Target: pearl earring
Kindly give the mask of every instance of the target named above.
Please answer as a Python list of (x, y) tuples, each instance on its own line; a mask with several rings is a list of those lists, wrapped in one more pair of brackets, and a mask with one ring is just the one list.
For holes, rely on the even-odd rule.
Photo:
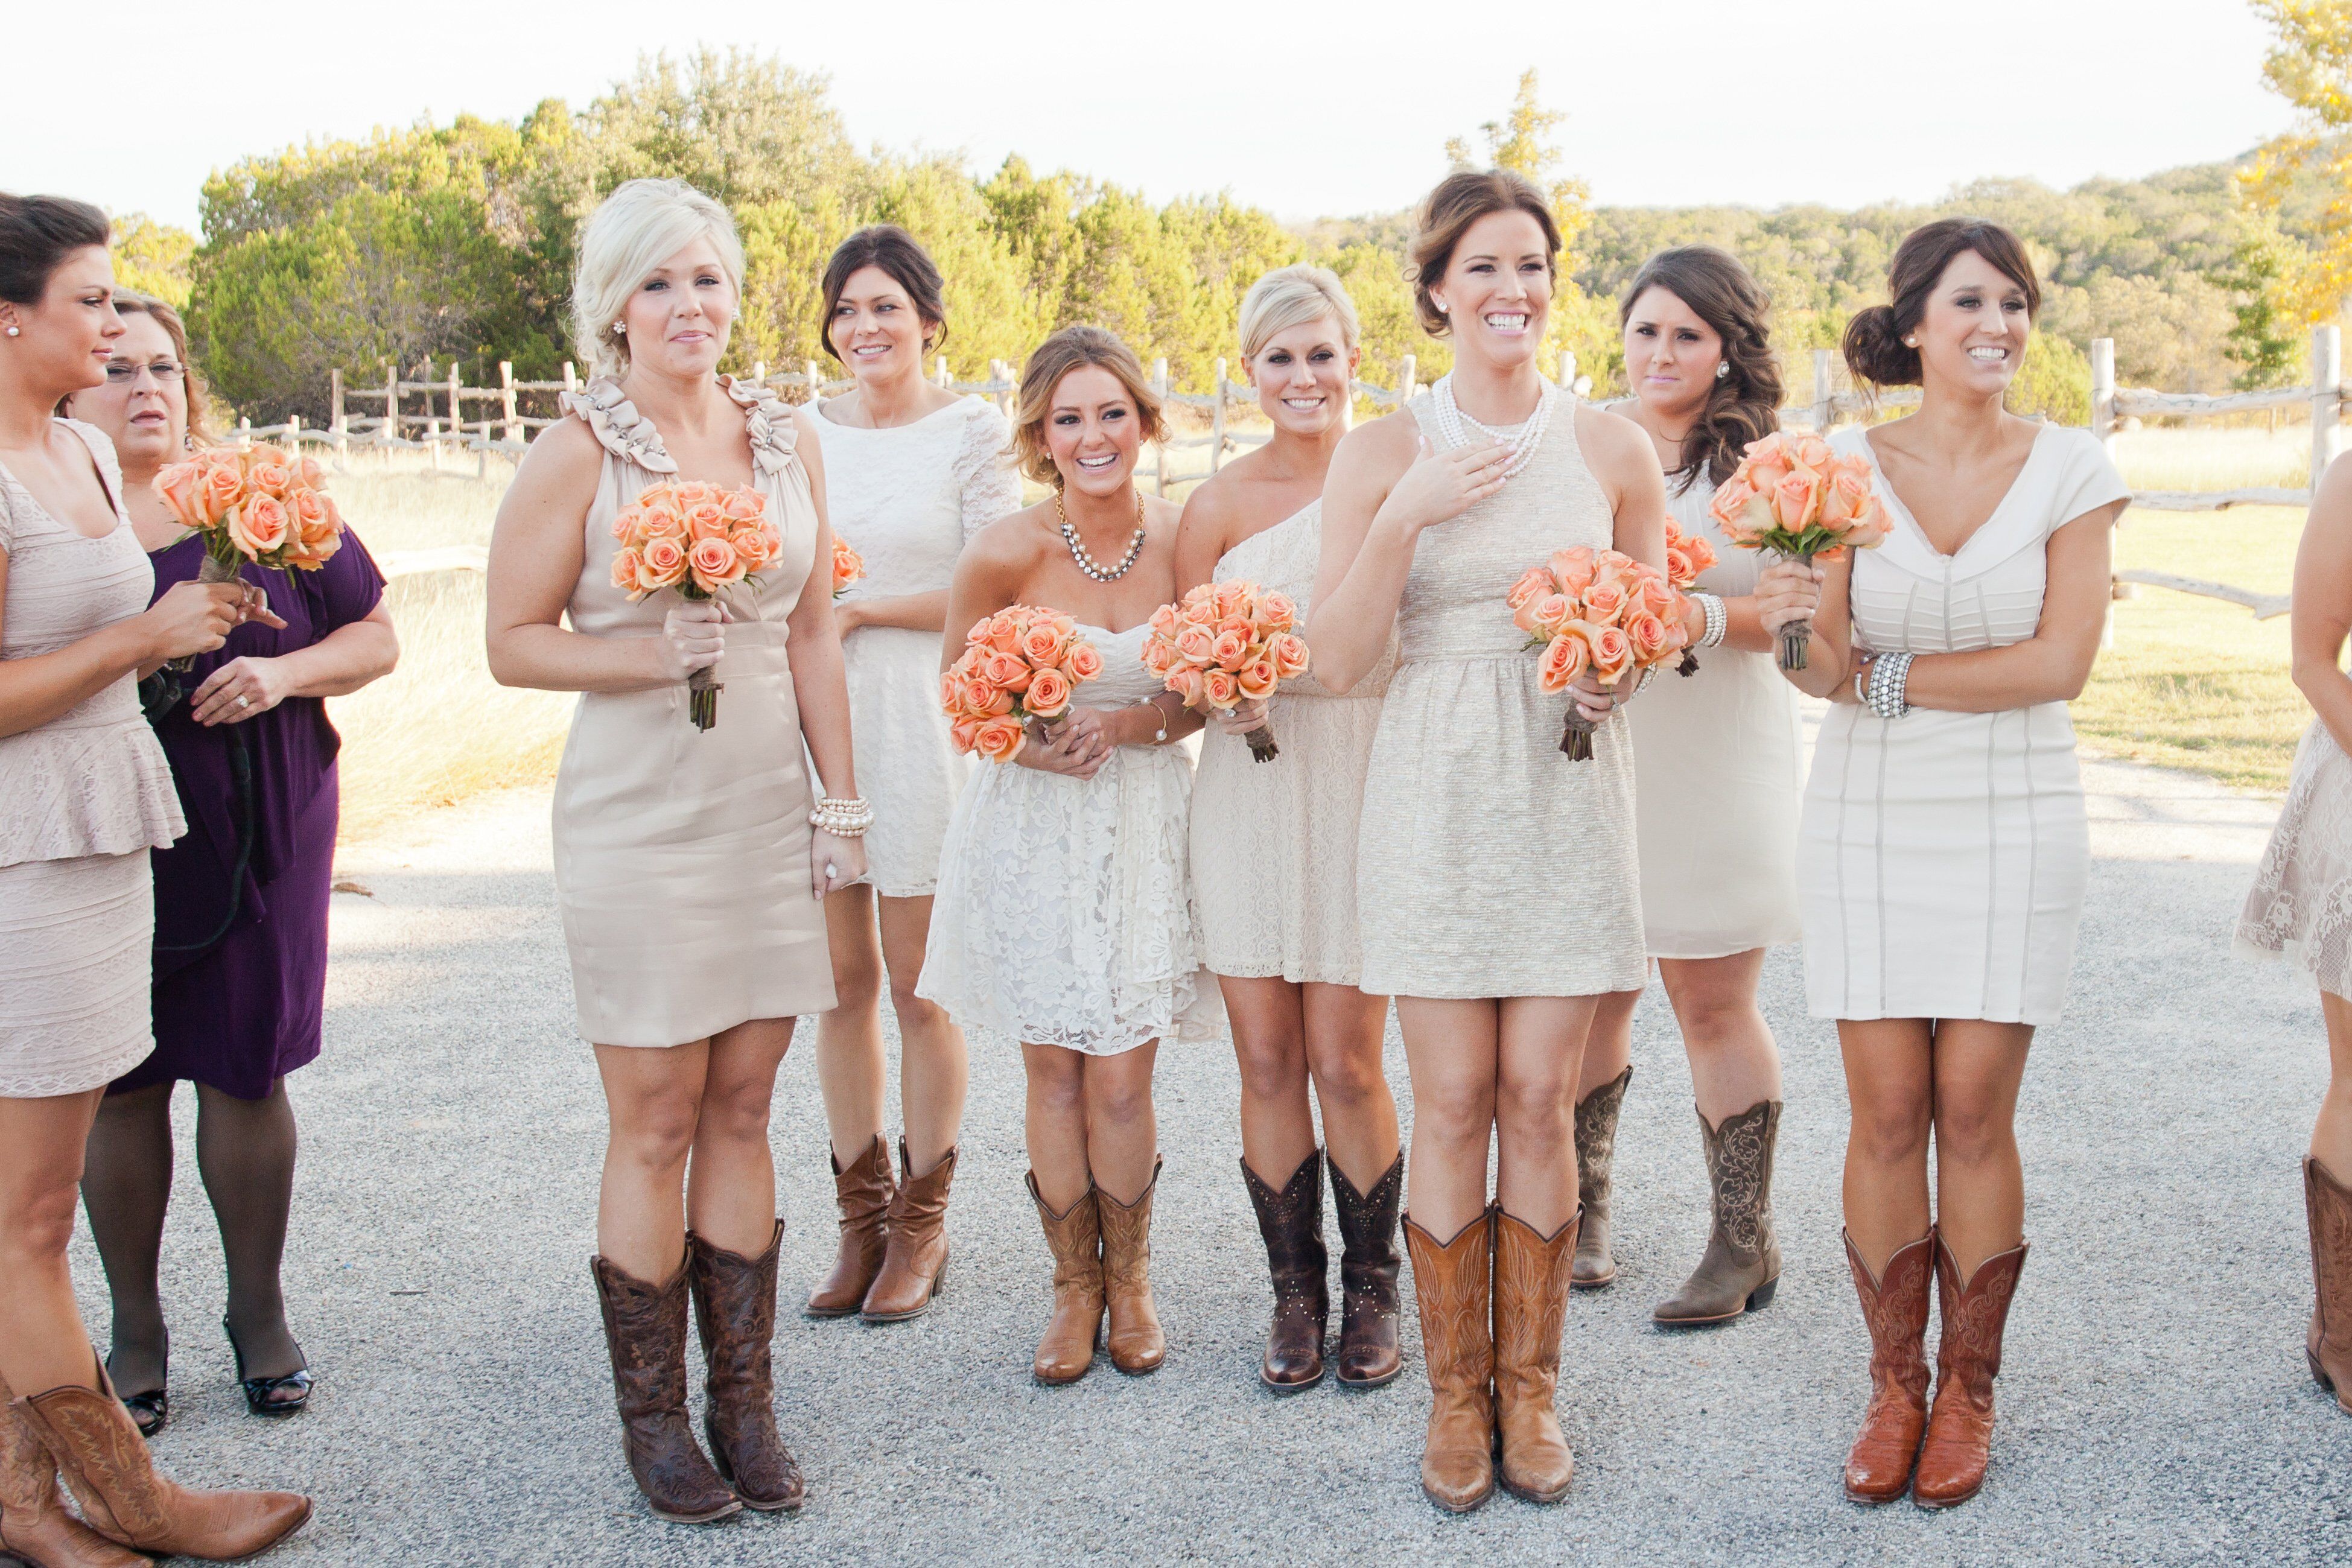
[(1719, 381), (1727, 378), (1728, 373), (1728, 362), (1719, 361), (1715, 375), (1716, 379)]
[[(1436, 308), (1441, 315), (1447, 314), (1450, 308), (1444, 301), (1436, 301)], [(12, 336), (15, 329), (10, 329)]]
[(1903, 345), (1907, 348), (1915, 350), (1918, 348), (1918, 340), (1916, 335), (1908, 335), (1902, 339)]
[(12, 325), (5, 329), (6, 337), (15, 338), (20, 335), (20, 330), (18, 327)]

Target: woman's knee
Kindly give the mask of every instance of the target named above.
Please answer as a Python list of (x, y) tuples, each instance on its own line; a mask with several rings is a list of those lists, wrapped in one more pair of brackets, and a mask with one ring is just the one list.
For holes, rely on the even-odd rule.
[(1318, 1094), (1324, 1102), (1352, 1110), (1376, 1102), (1388, 1094), (1380, 1040), (1376, 1038), (1368, 1041), (1354, 1040), (1309, 1040), (1307, 1053)]
[(1890, 1097), (1883, 1100), (1857, 1100), (1853, 1106), (1850, 1142), (1853, 1153), (1869, 1163), (1885, 1166), (1912, 1164), (1923, 1159), (1927, 1146), (1931, 1115), (1930, 1104), (1925, 1101), (1911, 1102)]
[(1028, 1066), (1028, 1096), (1034, 1107), (1053, 1113), (1079, 1113), (1084, 1108), (1087, 1093), (1082, 1059), (1074, 1051), (1040, 1049), (1033, 1051)]
[(625, 1105), (613, 1106), (611, 1140), (615, 1155), (646, 1169), (662, 1169), (683, 1165), (697, 1137), (703, 1113), (702, 1099), (682, 1088), (636, 1094)]
[(864, 1014), (877, 1009), (884, 988), (885, 977), (880, 956), (868, 944), (834, 952), (833, 968), (836, 997), (835, 1011)]
[(1096, 1070), (1086, 1074), (1085, 1099), (1089, 1120), (1108, 1124), (1126, 1124), (1149, 1120), (1153, 1113), (1151, 1076), (1147, 1072)]
[(73, 1184), (44, 1186), (17, 1197), (0, 1218), (0, 1245), (25, 1263), (40, 1263), (64, 1259), (71, 1243), (76, 1221), (77, 1188)]
[(1447, 1149), (1465, 1150), (1474, 1146), (1482, 1159), (1496, 1119), (1497, 1095), (1494, 1084), (1490, 1083), (1434, 1086), (1416, 1085), (1413, 1102), (1413, 1125), (1416, 1143), (1425, 1139)]
[(1938, 1158), (1964, 1165), (1976, 1165), (2010, 1156), (2015, 1148), (2013, 1120), (2006, 1102), (1965, 1094), (1939, 1096), (1933, 1111), (1934, 1134)]
[(1244, 1097), (1262, 1102), (1283, 1101), (1303, 1096), (1307, 1082), (1308, 1061), (1304, 1043), (1286, 1033), (1250, 1035), (1236, 1030), (1234, 1037), (1237, 1063)]

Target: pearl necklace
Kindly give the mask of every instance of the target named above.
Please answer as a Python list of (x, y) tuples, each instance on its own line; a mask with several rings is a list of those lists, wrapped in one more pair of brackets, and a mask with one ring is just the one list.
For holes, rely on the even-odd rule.
[(1102, 567), (1084, 547), (1065, 510), (1062, 494), (1057, 490), (1055, 496), (1055, 504), (1062, 537), (1076, 564), (1090, 580), (1099, 582), (1113, 581), (1122, 577), (1134, 566), (1146, 541), (1144, 501), (1139, 489), (1136, 495), (1136, 529), (1129, 549), (1115, 569)]
[(1465, 424), (1511, 447), (1513, 455), (1503, 470), (1502, 478), (1513, 477), (1531, 461), (1542, 439), (1556, 403), (1559, 387), (1548, 378), (1539, 378), (1543, 389), (1534, 413), (1516, 433), (1507, 435), (1466, 415), (1457, 407), (1453, 390), (1451, 372), (1439, 379), (1431, 391), (1439, 430), (1448, 446), (1457, 448), (1468, 444)]

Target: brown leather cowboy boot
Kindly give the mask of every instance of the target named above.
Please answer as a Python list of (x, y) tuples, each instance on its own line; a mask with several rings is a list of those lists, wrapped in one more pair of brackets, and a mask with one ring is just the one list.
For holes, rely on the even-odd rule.
[(1963, 1288), (1953, 1255), (1937, 1236), (1936, 1260), (1941, 1326), (1936, 1392), (1913, 1483), (1913, 1500), (1922, 1508), (1941, 1509), (1968, 1501), (1981, 1489), (1989, 1464), (1994, 1414), (1993, 1382), (1999, 1374), (2005, 1322), (2027, 1251), (2025, 1243), (1984, 1260)]
[(1158, 1369), (1165, 1356), (1165, 1339), (1156, 1314), (1149, 1274), (1150, 1251), (1149, 1235), (1160, 1161), (1156, 1157), (1151, 1180), (1132, 1205), (1121, 1205), (1107, 1192), (1097, 1191), (1102, 1240), (1103, 1272), (1108, 1321), (1106, 1341), (1114, 1366), (1124, 1375), (1143, 1375)]
[(1927, 1236), (1896, 1250), (1880, 1276), (1873, 1277), (1848, 1232), (1843, 1234), (1846, 1255), (1872, 1343), (1870, 1365), (1872, 1394), (1843, 1470), (1844, 1491), (1851, 1500), (1874, 1505), (1897, 1500), (1909, 1489), (1927, 1419), (1929, 1374), (1924, 1354), (1935, 1241), (1933, 1228)]
[(1391, 1381), (1401, 1373), (1399, 1274), (1402, 1260), (1396, 1240), (1402, 1191), (1403, 1158), (1402, 1152), (1367, 1193), (1359, 1194), (1335, 1162), (1328, 1166), (1343, 1249), (1340, 1270), (1343, 1290), (1342, 1318), (1336, 1375), (1341, 1384), (1356, 1387), (1380, 1386)]
[(1696, 1270), (1672, 1296), (1654, 1308), (1654, 1321), (1667, 1327), (1693, 1327), (1722, 1322), (1769, 1304), (1782, 1268), (1769, 1198), (1781, 1103), (1765, 1100), (1710, 1128), (1702, 1113), (1698, 1116), (1711, 1188), (1713, 1223), (1707, 1246)]
[(66, 1385), (13, 1401), (14, 1413), (36, 1434), (79, 1504), (89, 1529), (108, 1541), (152, 1554), (225, 1562), (256, 1555), (289, 1537), (311, 1517), (312, 1506), (308, 1497), (284, 1492), (188, 1490), (155, 1471), (146, 1444), (94, 1355), (95, 1386)]
[(1036, 1382), (1048, 1385), (1069, 1384), (1084, 1377), (1090, 1369), (1105, 1312), (1105, 1287), (1097, 1190), (1092, 1186), (1063, 1213), (1055, 1215), (1040, 1194), (1034, 1171), (1025, 1177), (1054, 1259), (1054, 1311), (1035, 1353), (1033, 1370)]
[(0, 1379), (0, 1557), (16, 1558), (37, 1568), (148, 1568), (149, 1560), (98, 1535), (68, 1512), (59, 1493), (57, 1466), (37, 1432), (16, 1406), (13, 1391)]
[(766, 1250), (756, 1260), (719, 1248), (693, 1232), (688, 1233), (689, 1278), (697, 1326), (707, 1368), (705, 1432), (716, 1469), (745, 1505), (763, 1512), (798, 1509), (804, 1499), (802, 1470), (778, 1434), (774, 1416), (771, 1347), (774, 1332), (778, 1257), (784, 1222), (776, 1220)]
[(1495, 1358), (1491, 1315), (1494, 1213), (1490, 1207), (1442, 1244), (1406, 1216), (1403, 1222), (1423, 1332), (1425, 1370), (1433, 1396), (1421, 1469), (1423, 1491), (1434, 1504), (1450, 1512), (1464, 1513), (1483, 1505), (1494, 1490), (1496, 1428), (1493, 1386)]
[(925, 1176), (913, 1176), (903, 1137), (898, 1145), (902, 1179), (888, 1209), (886, 1253), (881, 1270), (866, 1295), (859, 1316), (871, 1324), (909, 1320), (927, 1312), (942, 1284), (949, 1250), (944, 1230), (944, 1217), (959, 1151), (952, 1145)]
[(1583, 1216), (1570, 1280), (1575, 1289), (1600, 1289), (1613, 1283), (1618, 1272), (1611, 1249), (1611, 1205), (1614, 1145), (1622, 1105), (1633, 1071), (1630, 1064), (1619, 1076), (1579, 1100), (1574, 1111), (1574, 1136)]
[(669, 1281), (657, 1286), (635, 1279), (602, 1256), (592, 1256), (592, 1273), (597, 1285), (628, 1466), (655, 1516), (675, 1522), (705, 1523), (740, 1513), (743, 1503), (723, 1481), (696, 1443), (687, 1409), (685, 1351), (689, 1271), (685, 1257)]
[(839, 1216), (839, 1252), (833, 1269), (808, 1299), (803, 1312), (812, 1318), (836, 1318), (857, 1312), (883, 1265), (886, 1249), (887, 1213), (894, 1198), (887, 1143), (877, 1134), (864, 1152), (845, 1169), (828, 1153), (834, 1176)]
[(2306, 1359), (2313, 1375), (2321, 1386), (2335, 1392), (2340, 1408), (2352, 1414), (2352, 1188), (2339, 1182), (2317, 1161), (2307, 1157), (2304, 1162), (2307, 1211), (2316, 1298), (2306, 1337)]
[(1528, 1501), (1551, 1504), (1566, 1495), (1573, 1475), (1573, 1459), (1556, 1415), (1556, 1396), (1571, 1261), (1577, 1244), (1580, 1215), (1570, 1218), (1549, 1238), (1496, 1207), (1493, 1299), (1494, 1381), (1501, 1449), (1500, 1479), (1507, 1490)]
[(1323, 1343), (1328, 1318), (1328, 1253), (1321, 1232), (1320, 1152), (1310, 1154), (1297, 1168), (1278, 1193), (1257, 1176), (1244, 1158), (1241, 1167), (1267, 1254), (1274, 1293), (1273, 1315), (1261, 1366), (1261, 1381), (1279, 1393), (1293, 1393), (1320, 1382), (1325, 1371)]

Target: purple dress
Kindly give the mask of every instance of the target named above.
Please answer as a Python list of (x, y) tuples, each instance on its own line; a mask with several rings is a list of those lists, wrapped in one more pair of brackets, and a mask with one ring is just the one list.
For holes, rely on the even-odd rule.
[[(316, 572), (281, 572), (247, 566), (245, 578), (264, 588), (285, 629), (247, 622), (178, 677), (186, 695), (155, 723), (190, 829), (171, 849), (154, 852), (153, 1053), (110, 1086), (111, 1093), (187, 1078), (242, 1099), (264, 1099), (276, 1080), (315, 1059), (320, 1047), (331, 878), (338, 821), (337, 754), (341, 743), (320, 698), (292, 698), (245, 722), (205, 727), (192, 719), (193, 695), (219, 666), (239, 656), (271, 657), (305, 648), (371, 612), (381, 600), (384, 579), (355, 533), (346, 530), (341, 549)], [(204, 551), (192, 535), (152, 555), (156, 595), (196, 576)]]

